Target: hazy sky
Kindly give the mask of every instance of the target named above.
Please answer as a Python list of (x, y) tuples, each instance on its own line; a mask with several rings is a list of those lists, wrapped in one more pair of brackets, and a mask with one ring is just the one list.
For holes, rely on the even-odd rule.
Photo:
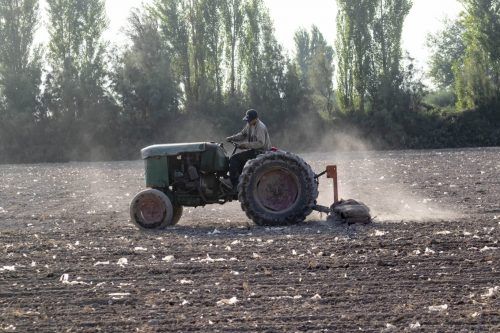
[[(275, 24), (276, 33), (278, 40), (287, 49), (292, 51), (294, 47), (293, 36), (296, 30), (300, 27), (309, 28), (312, 24), (316, 24), (329, 42), (334, 45), (336, 25), (335, 20), (337, 10), (335, 0), (265, 0)], [(428, 51), (425, 45), (425, 41), (427, 33), (437, 31), (442, 25), (442, 21), (446, 18), (456, 18), (462, 6), (455, 0), (413, 0), (414, 4), (410, 14), (405, 23), (403, 38), (403, 46), (405, 50), (409, 51), (411, 56), (416, 58), (421, 65), (425, 65), (428, 57)], [(148, 4), (152, 0), (106, 0), (107, 11), (110, 22), (110, 28), (105, 37), (111, 41), (120, 42), (124, 40), (123, 28), (126, 24), (130, 9), (139, 6), (144, 2)]]
[[(275, 27), (278, 39), (287, 48), (293, 50), (293, 36), (298, 27), (303, 27), (307, 28), (314, 24), (318, 26), (320, 30), (331, 44), (334, 45), (336, 30), (336, 24), (335, 20), (337, 11), (336, 1), (332, 0), (265, 0), (270, 10), (275, 23)], [(404, 50), (409, 51), (411, 56), (416, 58), (422, 66), (425, 64), (429, 55), (425, 43), (427, 34), (438, 30), (442, 27), (442, 23), (445, 18), (456, 18), (462, 8), (457, 0), (413, 0), (413, 6), (411, 11), (405, 22), (402, 40)]]

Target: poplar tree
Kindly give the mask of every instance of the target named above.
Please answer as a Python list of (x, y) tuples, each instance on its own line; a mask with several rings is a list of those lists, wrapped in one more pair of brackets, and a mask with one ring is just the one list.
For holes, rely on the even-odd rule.
[(455, 86), (455, 90), (457, 97), (457, 107), (462, 109), (489, 106), (500, 105), (500, 0), (462, 0), (465, 8), (464, 19), (465, 30), (464, 37), (466, 47), (465, 54), (462, 61), (455, 63), (454, 72), (456, 79)]
[(46, 78), (44, 98), (45, 106), (50, 114), (57, 122), (58, 136), (62, 143), (63, 154), (70, 159), (86, 159), (109, 158), (105, 151), (107, 147), (113, 147), (119, 138), (114, 131), (118, 114), (109, 96), (107, 89), (109, 78), (106, 59), (106, 44), (101, 37), (107, 26), (104, 0), (47, 0), (48, 7), (49, 29), (50, 40), (48, 45), (47, 60), (50, 70)]
[(337, 84), (337, 89), (336, 93), (339, 106), (342, 111), (346, 113), (351, 113), (355, 111), (354, 98), (354, 73), (352, 64), (354, 60), (354, 46), (352, 40), (352, 24), (350, 24), (350, 18), (347, 14), (344, 8), (346, 6), (340, 6), (337, 15), (337, 36), (335, 44), (336, 48), (338, 65)]
[(135, 143), (150, 144), (156, 140), (165, 140), (164, 128), (175, 119), (178, 114), (180, 101), (179, 86), (180, 79), (176, 77), (172, 68), (172, 53), (163, 39), (156, 18), (146, 10), (134, 10), (130, 15), (127, 32), (131, 45), (123, 52), (116, 57), (112, 80), (118, 103), (122, 110), (122, 117), (123, 131), (127, 139)]
[(249, 105), (266, 113), (266, 119), (269, 119), (269, 123), (277, 123), (284, 110), (281, 96), (283, 94), (284, 82), (284, 72), (286, 64), (281, 45), (277, 41), (274, 34), (274, 28), (268, 11), (262, 0), (250, 0), (245, 7), (245, 18), (243, 38), (240, 50), (245, 87)]
[(401, 69), (402, 54), (401, 43), (402, 30), (405, 19), (411, 8), (412, 4), (411, 0), (363, 0), (357, 1), (339, 0), (339, 9), (337, 19), (338, 28), (337, 33), (338, 73), (338, 99), (341, 110), (350, 111), (354, 110), (359, 112), (394, 109), (395, 102), (403, 93), (403, 83), (405, 79)]
[(229, 68), (229, 96), (234, 97), (240, 88), (237, 82), (237, 75), (239, 63), (238, 60), (238, 51), (242, 38), (244, 14), (244, 0), (226, 0), (221, 3), (222, 9), (222, 13), (226, 44), (225, 42), (226, 56), (226, 63)]
[(57, 116), (63, 116), (75, 120), (81, 119), (89, 113), (95, 111), (94, 106), (104, 102), (105, 94), (104, 87), (106, 78), (105, 59), (105, 45), (101, 37), (107, 26), (107, 20), (105, 16), (105, 2), (101, 0), (47, 0), (48, 6), (50, 39), (49, 43), (48, 62), (51, 69), (46, 83), (49, 103), (48, 107), (51, 113)]
[(36, 116), (40, 116), (39, 99), (41, 76), (41, 52), (34, 44), (34, 35), (38, 27), (39, 19), (39, 6), (37, 0), (0, 0), (0, 106), (0, 110), (12, 117), (23, 117), (26, 122), (34, 121)]
[(26, 162), (31, 160), (31, 154), (42, 138), (37, 131), (38, 123), (45, 117), (40, 104), (40, 92), (42, 69), (41, 50), (34, 45), (34, 35), (37, 29), (39, 21), (39, 8), (37, 0), (0, 0), (0, 163), (5, 161), (20, 162)]
[(357, 1), (343, 0), (338, 0), (339, 9), (337, 19), (338, 23), (337, 42), (337, 46), (339, 49), (339, 85), (340, 91), (339, 95), (342, 107), (346, 110), (350, 110), (354, 109), (361, 112), (365, 112), (365, 106), (368, 84), (371, 72), (371, 62), (373, 54), (372, 43), (373, 32), (372, 32), (375, 10), (379, 0), (361, 0)]
[(372, 59), (369, 83), (369, 94), (374, 109), (382, 109), (390, 111), (392, 109), (404, 110), (405, 106), (399, 104), (402, 102), (400, 97), (404, 95), (403, 88), (404, 74), (402, 70), (402, 53), (401, 42), (403, 26), (406, 17), (409, 13), (413, 3), (409, 0), (378, 0), (372, 26), (373, 32), (372, 49), (371, 51)]
[(301, 71), (301, 81), (304, 89), (308, 90), (311, 97), (312, 107), (326, 116), (331, 117), (334, 109), (334, 101), (333, 78), (334, 71), (333, 58), (334, 55), (333, 48), (329, 46), (322, 34), (317, 27), (313, 25), (310, 33), (302, 29), (296, 32), (295, 36), (296, 56), (296, 61)]

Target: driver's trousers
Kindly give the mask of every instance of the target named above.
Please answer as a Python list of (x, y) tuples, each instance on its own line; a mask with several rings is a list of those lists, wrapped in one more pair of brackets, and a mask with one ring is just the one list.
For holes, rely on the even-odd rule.
[(229, 163), (229, 169), (230, 179), (234, 190), (236, 190), (238, 185), (239, 179), (246, 162), (257, 157), (257, 156), (263, 152), (260, 150), (246, 150), (235, 154), (230, 158)]

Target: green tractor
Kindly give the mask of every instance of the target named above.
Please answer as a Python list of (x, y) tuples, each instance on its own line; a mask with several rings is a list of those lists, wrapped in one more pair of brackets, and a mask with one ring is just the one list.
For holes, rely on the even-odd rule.
[[(133, 199), (130, 206), (131, 221), (140, 228), (148, 230), (161, 229), (177, 224), (182, 215), (183, 207), (197, 207), (212, 204), (222, 204), (236, 200), (240, 202), (245, 214), (258, 225), (267, 226), (276, 226), (300, 223), (315, 209), (318, 192), (318, 178), (307, 163), (303, 159), (292, 153), (276, 150), (266, 152), (247, 162), (240, 177), (237, 190), (233, 190), (228, 184), (229, 155), (222, 144), (211, 142), (155, 145), (142, 149), (141, 153), (145, 163), (146, 189), (137, 194)], [(237, 147), (234, 143), (233, 155)]]

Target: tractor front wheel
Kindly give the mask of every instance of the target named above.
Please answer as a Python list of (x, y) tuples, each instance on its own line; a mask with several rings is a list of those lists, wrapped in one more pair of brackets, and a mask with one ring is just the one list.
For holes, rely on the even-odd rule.
[(165, 193), (155, 189), (147, 189), (138, 193), (133, 199), (130, 205), (130, 213), (131, 221), (137, 226), (142, 229), (148, 230), (163, 229), (176, 223), (182, 213), (182, 206), (179, 214), (179, 210), (175, 211), (173, 206), (170, 200)]

